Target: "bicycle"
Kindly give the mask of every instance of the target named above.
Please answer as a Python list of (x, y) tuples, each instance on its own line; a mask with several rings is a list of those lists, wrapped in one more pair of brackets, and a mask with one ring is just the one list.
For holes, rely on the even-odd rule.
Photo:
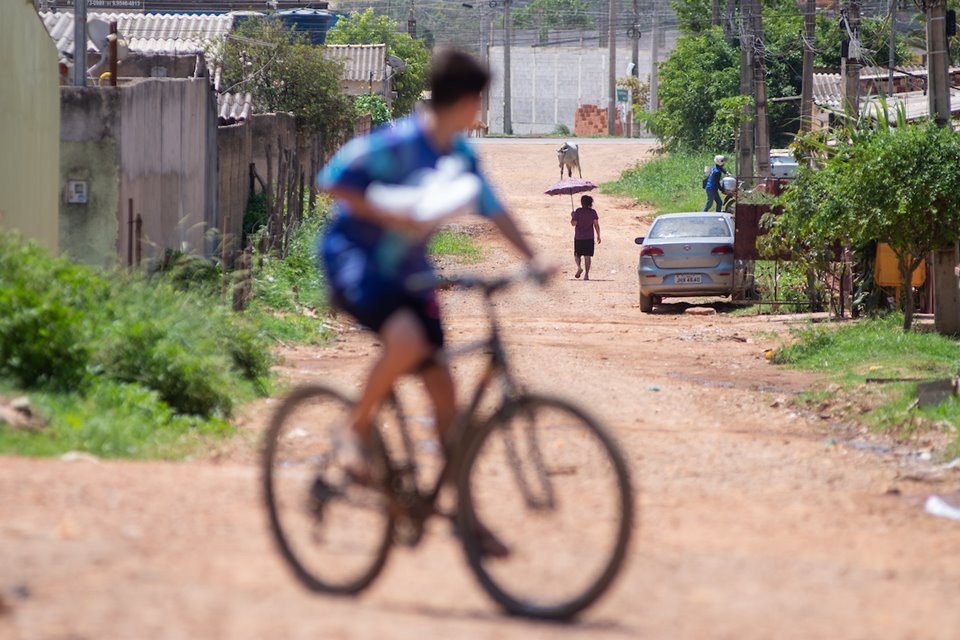
[[(466, 406), (451, 430), (444, 462), (429, 480), (429, 466), (418, 462), (417, 444), (395, 392), (382, 408), (375, 423), (371, 462), (382, 482), (360, 484), (338, 465), (333, 445), (334, 434), (345, 425), (353, 400), (325, 384), (294, 389), (276, 410), (267, 433), (263, 459), (263, 483), (272, 532), (281, 553), (301, 583), (313, 591), (341, 595), (358, 594), (383, 570), (392, 542), (414, 546), (421, 541), (426, 521), (435, 514), (449, 518), (459, 533), (468, 564), (487, 593), (509, 613), (548, 619), (567, 620), (595, 602), (609, 587), (623, 565), (633, 526), (633, 497), (628, 466), (616, 443), (593, 418), (566, 400), (524, 392), (511, 374), (493, 303), (494, 295), (528, 276), (515, 275), (491, 280), (461, 277), (444, 281), (449, 285), (482, 291), (490, 329), (486, 339), (447, 354), (452, 357), (481, 352), (485, 365)], [(478, 522), (504, 540), (511, 552), (505, 559), (486, 556), (478, 532)], [(454, 484), (457, 507), (444, 510), (440, 499), (446, 485)], [(493, 410), (486, 408), (496, 380), (501, 384)]]

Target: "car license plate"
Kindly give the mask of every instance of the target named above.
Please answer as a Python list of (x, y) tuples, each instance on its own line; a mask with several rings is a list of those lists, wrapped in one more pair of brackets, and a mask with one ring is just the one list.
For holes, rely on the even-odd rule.
[(675, 284), (701, 284), (701, 275), (687, 275), (681, 274), (675, 276)]

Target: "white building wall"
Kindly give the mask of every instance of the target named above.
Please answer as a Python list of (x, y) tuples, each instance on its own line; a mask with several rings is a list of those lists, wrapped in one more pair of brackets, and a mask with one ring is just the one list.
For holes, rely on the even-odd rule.
[[(512, 110), (513, 130), (515, 134), (537, 134), (550, 133), (561, 123), (573, 131), (576, 109), (581, 104), (592, 104), (605, 108), (608, 103), (608, 49), (596, 47), (515, 47), (511, 48), (512, 70)], [(495, 46), (490, 48), (490, 63), (493, 76), (490, 91), (489, 110), (487, 121), (490, 133), (503, 133), (503, 103), (504, 99), (503, 74), (503, 46)], [(650, 68), (650, 37), (643, 37), (640, 42), (639, 63), (641, 81), (648, 81)], [(616, 53), (616, 77), (627, 76), (627, 67), (633, 58), (630, 46), (620, 46)], [(673, 50), (678, 33), (671, 32), (664, 35), (659, 54), (661, 61)]]

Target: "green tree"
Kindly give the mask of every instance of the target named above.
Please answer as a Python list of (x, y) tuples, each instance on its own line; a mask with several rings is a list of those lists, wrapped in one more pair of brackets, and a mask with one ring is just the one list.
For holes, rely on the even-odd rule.
[(365, 114), (370, 114), (372, 123), (374, 127), (383, 125), (391, 121), (390, 112), (385, 100), (382, 96), (374, 94), (356, 96), (354, 103), (358, 113)]
[(228, 91), (250, 91), (259, 110), (294, 113), (299, 126), (319, 134), (326, 150), (333, 150), (352, 129), (356, 118), (356, 112), (351, 99), (343, 94), (341, 87), (343, 69), (341, 64), (327, 59), (322, 48), (307, 43), (303, 36), (283, 26), (278, 20), (267, 18), (249, 18), (237, 27), (235, 34), (244, 39), (228, 38), (218, 50), (223, 73), (221, 86)]
[(393, 116), (399, 117), (410, 113), (423, 92), (429, 85), (430, 53), (423, 43), (397, 31), (397, 23), (385, 15), (376, 15), (372, 8), (339, 20), (336, 25), (327, 35), (327, 44), (385, 44), (388, 54), (402, 59), (407, 65), (406, 72), (396, 74), (392, 80), (397, 97), (393, 102)]
[(660, 65), (658, 98), (661, 108), (645, 117), (652, 131), (660, 138), (668, 149), (690, 148), (701, 149), (716, 141), (708, 139), (708, 132), (713, 124), (720, 100), (739, 95), (739, 54), (724, 39), (720, 29), (712, 29), (701, 34), (681, 37), (674, 52)]
[(887, 126), (885, 110), (878, 109), (879, 125), (869, 132), (837, 138), (851, 140), (850, 144), (839, 145), (817, 170), (804, 169), (784, 197), (785, 213), (773, 232), (795, 245), (823, 248), (839, 240), (858, 247), (876, 241), (888, 243), (896, 255), (903, 284), (901, 300), (904, 306), (904, 329), (909, 330), (912, 324), (913, 298), (910, 276), (932, 250), (960, 240), (960, 171), (960, 134), (936, 127), (932, 122), (908, 125), (901, 119), (900, 126)]
[(512, 17), (513, 23), (516, 28), (536, 28), (541, 42), (546, 42), (548, 29), (586, 29), (593, 26), (593, 19), (588, 15), (589, 7), (584, 0), (533, 0), (531, 3), (517, 10)]

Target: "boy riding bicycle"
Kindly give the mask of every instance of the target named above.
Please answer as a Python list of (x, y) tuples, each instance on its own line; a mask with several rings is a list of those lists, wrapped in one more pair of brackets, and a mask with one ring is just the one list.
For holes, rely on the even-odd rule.
[[(431, 100), (427, 110), (344, 145), (318, 176), (319, 186), (336, 200), (333, 217), (320, 239), (319, 254), (334, 306), (345, 311), (378, 335), (384, 348), (369, 373), (345, 434), (340, 451), (351, 474), (369, 477), (365, 453), (371, 442), (372, 417), (401, 375), (416, 371), (421, 377), (434, 407), (437, 432), (443, 446), (456, 412), (453, 378), (443, 353), (444, 337), (436, 291), (415, 286), (411, 280), (427, 281), (433, 272), (427, 256), (427, 241), (436, 224), (377, 205), (367, 196), (370, 185), (409, 185), (444, 159), (454, 158), (481, 181), (475, 208), (480, 215), (493, 221), (505, 238), (531, 263), (535, 255), (478, 168), (477, 159), (461, 135), (478, 117), (482, 92), (489, 80), (488, 72), (466, 53), (447, 48), (434, 54), (431, 70)], [(495, 555), (507, 552), (490, 534), (490, 552)]]

